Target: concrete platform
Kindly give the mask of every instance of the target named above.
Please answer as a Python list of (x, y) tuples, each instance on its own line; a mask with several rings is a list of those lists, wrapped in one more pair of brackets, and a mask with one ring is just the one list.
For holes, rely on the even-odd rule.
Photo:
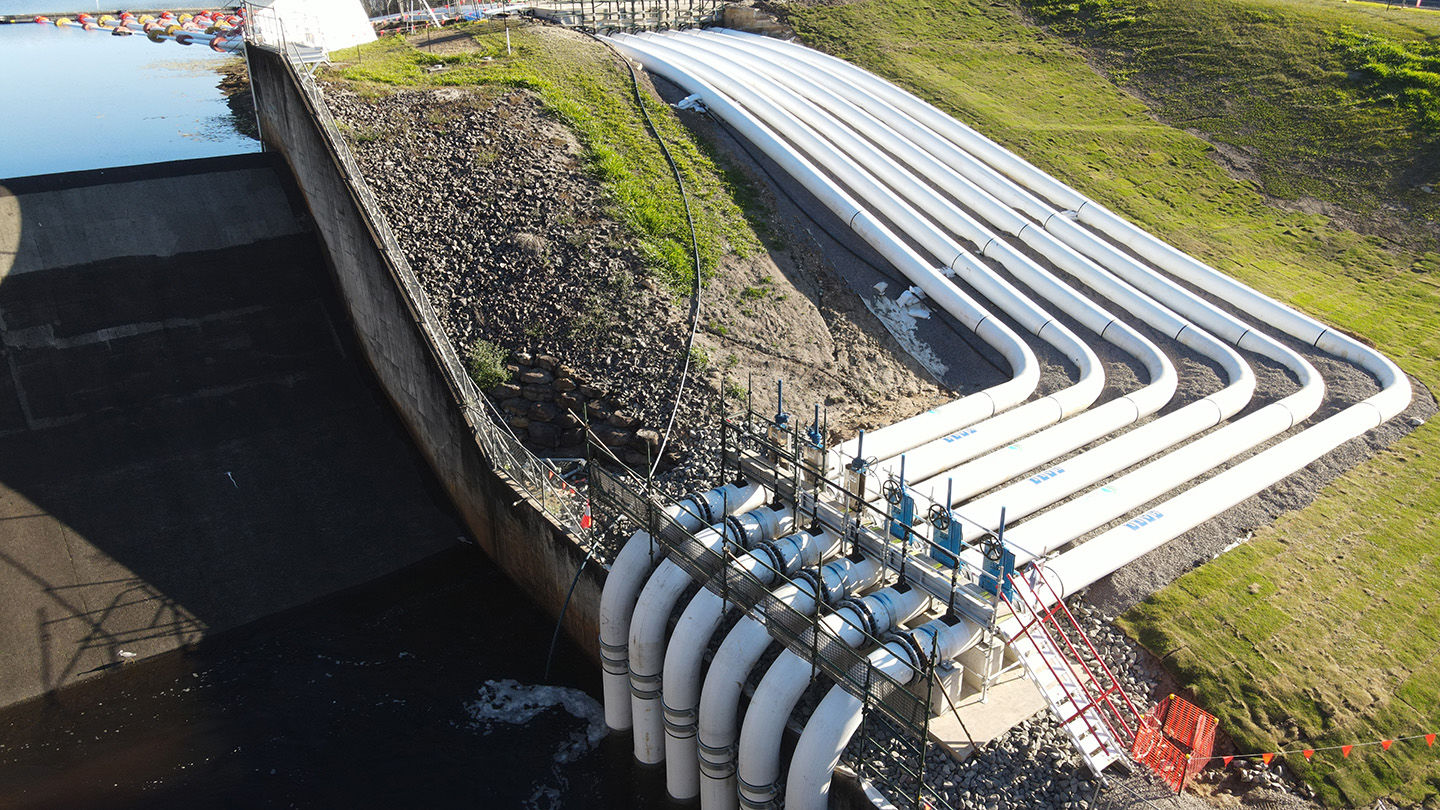
[(980, 691), (969, 691), (955, 703), (955, 711), (948, 711), (930, 720), (929, 731), (931, 738), (942, 746), (957, 760), (963, 762), (971, 756), (977, 747), (983, 746), (1001, 736), (1020, 723), (1046, 708), (1043, 696), (1025, 674), (1023, 668), (1016, 667), (1004, 675), (988, 692), (988, 700), (982, 703)]
[(318, 245), (273, 163), (262, 157), (145, 169), (146, 181), (122, 170), (10, 182), (11, 195), (0, 200), (0, 277), (0, 651), (0, 705), (34, 697), (88, 675), (166, 650), (402, 568), (456, 542), (465, 532), (362, 361)]

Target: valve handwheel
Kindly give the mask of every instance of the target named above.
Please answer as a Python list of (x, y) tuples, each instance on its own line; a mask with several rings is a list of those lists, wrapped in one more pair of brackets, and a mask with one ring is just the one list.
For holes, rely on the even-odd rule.
[(936, 529), (940, 531), (944, 531), (948, 530), (951, 524), (951, 516), (949, 510), (937, 503), (930, 506), (928, 517), (928, 522)]
[(987, 534), (982, 540), (980, 544), (982, 553), (986, 559), (992, 562), (1000, 562), (1003, 557), (1003, 547), (996, 536), (992, 534)]
[(891, 479), (884, 482), (882, 486), (882, 494), (885, 500), (894, 507), (900, 505), (902, 498), (900, 487), (896, 480)]

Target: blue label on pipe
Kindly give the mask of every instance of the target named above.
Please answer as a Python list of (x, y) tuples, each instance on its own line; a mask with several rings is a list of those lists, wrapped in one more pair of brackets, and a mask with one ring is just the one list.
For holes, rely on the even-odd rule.
[(944, 437), (944, 441), (949, 442), (955, 441), (978, 432), (979, 428), (968, 428), (957, 433)]
[(1033, 484), (1038, 484), (1055, 477), (1065, 472), (1064, 468), (1055, 468), (1040, 473), (1027, 479)]
[(1158, 511), (1150, 511), (1126, 523), (1125, 527), (1133, 531), (1141, 528), (1160, 519), (1165, 515)]

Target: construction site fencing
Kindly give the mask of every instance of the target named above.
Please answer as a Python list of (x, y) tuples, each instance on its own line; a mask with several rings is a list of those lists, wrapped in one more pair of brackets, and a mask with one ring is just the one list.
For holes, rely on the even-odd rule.
[[(441, 367), (450, 390), (487, 462), (521, 494), (528, 496), (541, 511), (574, 536), (581, 537), (589, 525), (587, 497), (567, 480), (555, 461), (538, 457), (514, 436), (466, 370), (445, 333), (360, 166), (325, 103), (323, 89), (315, 79), (313, 62), (308, 61), (306, 44), (289, 39), (282, 20), (274, 16), (263, 29), (274, 33), (263, 42), (247, 40), (247, 46), (265, 47), (281, 54), (330, 150), (337, 169), (350, 188), (358, 207), (389, 266), (400, 292), (436, 363)], [(271, 10), (251, 6), (249, 15), (261, 17)]]

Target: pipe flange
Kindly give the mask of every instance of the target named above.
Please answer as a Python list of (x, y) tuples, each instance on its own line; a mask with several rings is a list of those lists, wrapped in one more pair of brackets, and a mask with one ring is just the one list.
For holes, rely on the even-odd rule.
[(866, 634), (873, 636), (878, 633), (877, 617), (863, 598), (845, 597), (836, 606), (837, 611), (846, 608), (850, 608), (860, 616), (864, 625), (863, 629)]
[(915, 632), (898, 632), (892, 631), (881, 637), (882, 646), (894, 642), (901, 644), (907, 651), (911, 658), (909, 665), (914, 669), (920, 670), (922, 663), (927, 666), (932, 663), (929, 658), (929, 654), (915, 636)]
[(722, 531), (722, 540), (729, 539), (738, 545), (745, 546), (745, 541), (747, 537), (747, 531), (741, 516), (731, 515), (724, 519), (725, 528)]
[(801, 582), (810, 586), (810, 593), (821, 601), (828, 604), (827, 591), (824, 585), (823, 578), (815, 569), (802, 569), (793, 573), (790, 577), (792, 581)]
[(688, 501), (696, 506), (696, 511), (701, 515), (705, 526), (713, 525), (715, 521), (713, 510), (709, 503), (709, 499), (701, 493), (697, 493), (689, 496), (684, 500)]
[(788, 576), (784, 558), (778, 548), (776, 539), (758, 543), (750, 552), (753, 556), (758, 557), (762, 555), (766, 557), (769, 569), (782, 576)]

